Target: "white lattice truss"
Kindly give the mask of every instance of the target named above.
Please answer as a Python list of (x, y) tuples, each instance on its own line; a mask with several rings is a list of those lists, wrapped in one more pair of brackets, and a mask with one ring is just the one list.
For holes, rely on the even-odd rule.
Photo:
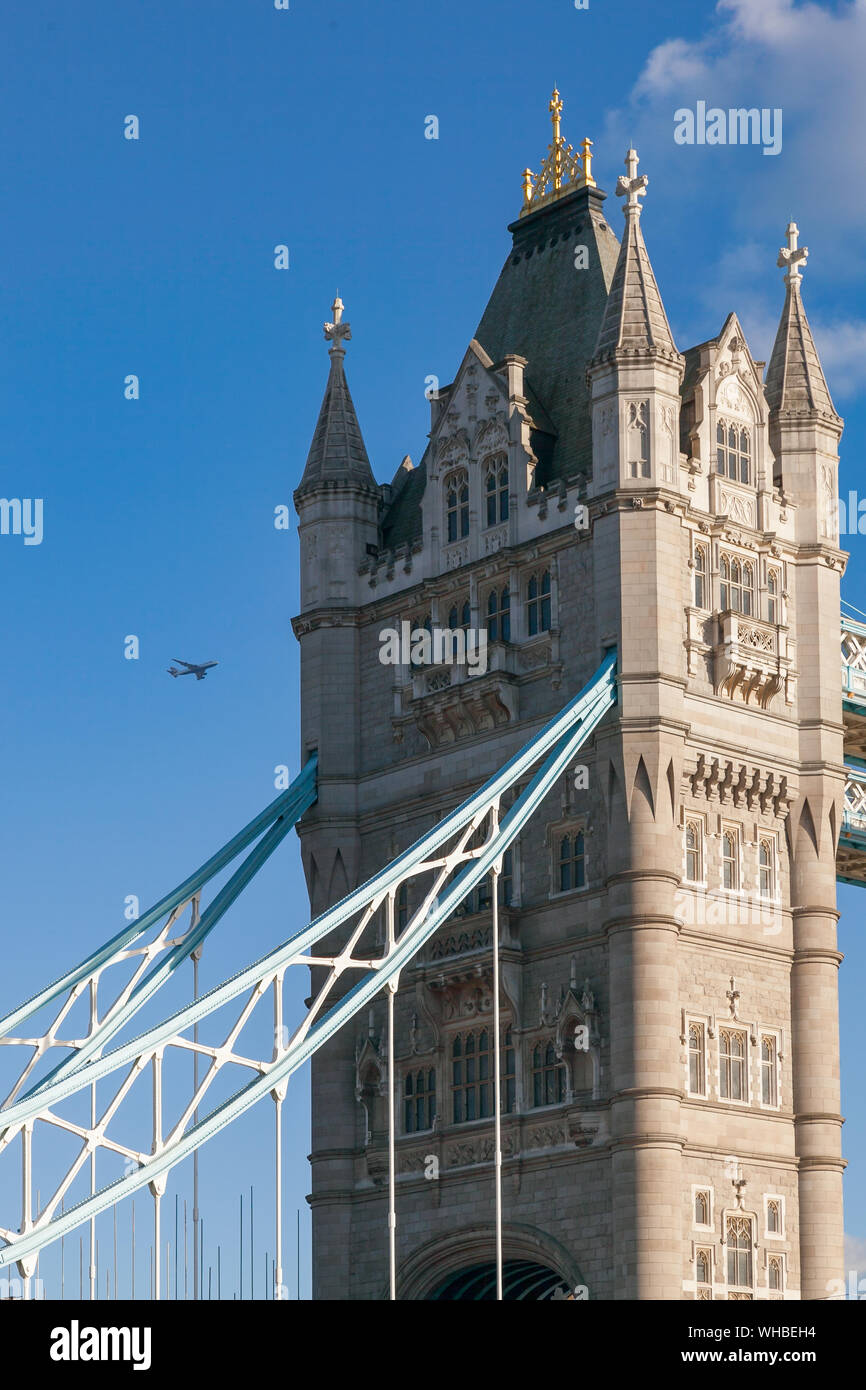
[[(159, 1205), (170, 1169), (268, 1095), (277, 1105), (277, 1154), (280, 1146), (280, 1109), (290, 1075), (384, 988), (393, 996), (402, 969), (486, 874), (498, 875), (505, 852), (615, 700), (615, 655), (612, 651), (582, 692), (474, 795), (373, 878), (264, 957), (134, 1039), (104, 1051), (135, 1014), (189, 957), (196, 960), (208, 933), (315, 797), (315, 760), (311, 761), (292, 787), (184, 885), (78, 966), (0, 1021), (0, 1046), (24, 1048), (27, 1058), (0, 1111), (0, 1156), (20, 1151), (22, 1200), (19, 1226), (0, 1224), (0, 1267), (16, 1262), (23, 1277), (30, 1279), (39, 1250), (147, 1185), (154, 1199), (157, 1251), (159, 1247)], [(34, 1149), (62, 1132), (77, 1144), (77, 1154), (36, 1211), (34, 1204)], [(290, 967), (317, 968), (311, 1005), (291, 1034), (284, 1024), (284, 983)], [(153, 1124), (138, 1147), (118, 1132), (125, 1102), (144, 1087), (151, 1093)], [(259, 1007), (272, 1010), (274, 1048), (268, 1057), (248, 1056), (236, 1046), (241, 1032)], [(162, 1082), (167, 1058), (176, 1053), (194, 1056), (195, 1077), (191, 1095), (169, 1099)], [(265, 829), (262, 838), (204, 913), (200, 912), (200, 888)], [(250, 1076), (238, 1091), (199, 1118), (199, 1109), (225, 1067), (237, 1066)], [(416, 879), (418, 907), (399, 936), (395, 929), (395, 902), (402, 884)], [(127, 1162), (124, 1177), (96, 1189), (96, 1152), (112, 1154)], [(215, 1040), (199, 1040), (199, 1025), (231, 1004), (231, 1025)], [(91, 1194), (65, 1209), (66, 1194), (89, 1163)], [(90, 1091), (90, 1119), (71, 1118), (68, 1103)], [(87, 1027), (80, 1036), (66, 1030), (78, 1003), (87, 1005)], [(43, 1008), (53, 1012), (49, 1025), (34, 1033), (25, 1028)], [(386, 925), (384, 947), (378, 948), (373, 921), (383, 911)], [(506, 814), (500, 815), (504, 795), (526, 783)], [(108, 1101), (96, 1106), (99, 1082), (112, 1089)], [(184, 931), (178, 927), (186, 910), (190, 919)], [(46, 1075), (44, 1066), (61, 1059)]]

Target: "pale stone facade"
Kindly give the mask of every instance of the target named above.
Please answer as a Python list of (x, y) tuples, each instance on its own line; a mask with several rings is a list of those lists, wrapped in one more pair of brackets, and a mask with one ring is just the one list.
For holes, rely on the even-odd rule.
[[(829, 397), (800, 299), (801, 251), (788, 258), (785, 307), (766, 381), (732, 313), (717, 336), (681, 356), (674, 343), (641, 233), (636, 159), (629, 159), (623, 244), (608, 227), (599, 190), (579, 186), (520, 218), (500, 280), (453, 382), (431, 402), (431, 439), (419, 469), (404, 461), (390, 487), (375, 484), (342, 369), (348, 325), (331, 326), (331, 378), (297, 500), (301, 541), (302, 754), (319, 750), (319, 798), (299, 829), (314, 914), (380, 869), (488, 777), (581, 688), (611, 645), (618, 647), (619, 702), (580, 757), (588, 778), (566, 777), (518, 841), (501, 916), (509, 1110), (503, 1117), (505, 1256), (515, 1281), (535, 1266), (551, 1273), (554, 1285), (590, 1299), (821, 1298), (842, 1272), (835, 858), (844, 777), (839, 659), (839, 582), (844, 560), (832, 524), (840, 424)], [(443, 928), (403, 976), (396, 1002), (398, 1297), (453, 1297), (462, 1275), (493, 1260), (492, 1124), (462, 1116), (454, 1085), (455, 1048), (478, 1047), (490, 1012), (490, 909), (477, 891), (463, 916)], [(387, 1296), (385, 1001), (313, 1058), (312, 1189), (315, 1298), (364, 1299)], [(486, 671), (381, 664), (382, 629), (455, 623), (490, 631)], [(575, 243), (587, 246), (586, 268), (575, 268)]]

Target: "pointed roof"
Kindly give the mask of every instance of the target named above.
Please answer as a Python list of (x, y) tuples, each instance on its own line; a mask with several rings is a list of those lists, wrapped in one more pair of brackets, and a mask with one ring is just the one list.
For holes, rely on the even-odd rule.
[(337, 296), (332, 307), (334, 322), (324, 324), (325, 337), (333, 343), (329, 349), (330, 371), (325, 393), (302, 479), (295, 495), (302, 495), (328, 484), (350, 484), (378, 491), (373, 474), (343, 367), (345, 352), (342, 342), (351, 338), (350, 324), (342, 322), (343, 303)]
[(628, 195), (624, 210), (626, 227), (595, 350), (593, 361), (600, 361), (620, 353), (661, 355), (675, 359), (679, 358), (640, 227), (640, 205), (637, 199), (644, 195), (648, 182), (647, 175), (637, 176), (638, 155), (630, 148), (625, 161), (629, 177), (619, 177), (616, 190), (617, 196)]
[(805, 266), (809, 248), (797, 248), (799, 229), (792, 221), (787, 228), (788, 246), (781, 249), (777, 265), (787, 266), (785, 303), (765, 379), (765, 395), (772, 412), (798, 414), (813, 413), (838, 419), (826, 382), (802, 301), (800, 288), (802, 277), (799, 265)]

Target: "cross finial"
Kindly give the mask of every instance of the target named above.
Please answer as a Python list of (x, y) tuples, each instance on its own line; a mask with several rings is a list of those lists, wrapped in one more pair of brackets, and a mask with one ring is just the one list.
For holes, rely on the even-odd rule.
[(738, 1003), (740, 998), (740, 992), (735, 989), (735, 982), (734, 977), (730, 977), (730, 990), (726, 991), (726, 996), (728, 999), (732, 1018), (736, 1020), (737, 1016)]
[(809, 254), (808, 247), (798, 247), (799, 228), (792, 219), (786, 228), (787, 246), (780, 248), (776, 266), (787, 267), (789, 280), (799, 280), (802, 274), (797, 265), (804, 267)]
[(555, 144), (560, 140), (560, 119), (563, 108), (563, 103), (557, 88), (555, 86), (551, 98), (549, 105), (553, 130), (553, 138)]
[(327, 322), (323, 325), (324, 335), (327, 340), (334, 342), (330, 351), (341, 350), (341, 340), (351, 340), (351, 333), (350, 324), (342, 322), (344, 306), (338, 292), (332, 305), (333, 322)]
[(625, 216), (633, 215), (639, 217), (641, 209), (638, 199), (645, 195), (648, 184), (648, 178), (645, 174), (638, 176), (637, 171), (639, 160), (636, 150), (632, 147), (627, 152), (625, 160), (627, 175), (618, 178), (615, 192), (617, 196), (627, 196), (627, 202), (624, 207)]

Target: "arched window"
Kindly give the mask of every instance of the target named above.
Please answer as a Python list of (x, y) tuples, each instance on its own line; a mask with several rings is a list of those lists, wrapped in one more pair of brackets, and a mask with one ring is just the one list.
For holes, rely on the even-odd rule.
[(545, 570), (540, 577), (534, 573), (527, 583), (527, 632), (530, 637), (540, 632), (550, 631), (551, 621), (551, 583), (549, 570)]
[(739, 1216), (728, 1216), (726, 1220), (727, 1282), (730, 1287), (752, 1288), (752, 1224), (750, 1218)]
[[(452, 1107), (453, 1123), (461, 1123), (492, 1116), (494, 1104), (493, 1066), (493, 1039), (489, 1030), (485, 1028), (455, 1035), (451, 1045), (452, 1083)], [(515, 1101), (515, 1058), (512, 1034), (509, 1027), (503, 1034), (500, 1054), (501, 1066), (501, 1107), (503, 1112), (513, 1112)]]
[(759, 893), (762, 898), (772, 899), (774, 895), (774, 858), (772, 841), (765, 839), (761, 839), (759, 847)]
[(449, 612), (448, 624), (451, 631), (460, 629), (467, 630), (471, 623), (471, 608), (469, 600), (465, 599), (462, 604), (454, 603)]
[(492, 642), (501, 641), (506, 642), (510, 641), (510, 593), (509, 588), (506, 584), (500, 591), (491, 590), (488, 596), (487, 605), (487, 627), (488, 639)]
[(725, 831), (722, 836), (722, 885), (726, 890), (733, 891), (737, 890), (739, 886), (738, 845), (736, 833), (732, 831)]
[(695, 1197), (694, 1224), (698, 1226), (709, 1226), (709, 1219), (710, 1208), (708, 1192), (702, 1191), (697, 1191)]
[(749, 616), (753, 610), (754, 573), (752, 564), (723, 554), (720, 559), (720, 602), (722, 611), (732, 610)]
[(696, 1271), (696, 1299), (702, 1301), (712, 1301), (712, 1290), (710, 1284), (710, 1256), (709, 1251), (700, 1248), (696, 1253), (695, 1265)]
[(767, 1203), (767, 1234), (773, 1234), (780, 1235), (782, 1231), (781, 1212), (781, 1205), (779, 1199), (769, 1199)]
[(700, 609), (707, 608), (706, 597), (706, 582), (707, 578), (706, 559), (706, 549), (702, 546), (697, 546), (694, 553), (694, 606)]
[(746, 1043), (745, 1036), (741, 1031), (732, 1029), (722, 1029), (720, 1033), (719, 1049), (720, 1053), (720, 1094), (722, 1098), (740, 1101), (747, 1100), (746, 1067)]
[(768, 1285), (771, 1290), (777, 1291), (781, 1291), (783, 1286), (782, 1279), (782, 1260), (781, 1256), (770, 1256), (768, 1263)]
[(434, 1069), (420, 1069), (406, 1074), (404, 1085), (404, 1132), (408, 1134), (429, 1130), (433, 1127), (436, 1111), (436, 1094), (435, 1073)]
[(702, 866), (702, 828), (698, 821), (690, 820), (686, 822), (685, 839), (686, 881), (699, 883), (703, 881)]
[(559, 841), (559, 892), (565, 892), (585, 887), (585, 839), (583, 830), (579, 830), (572, 835), (567, 833)]
[(719, 420), (717, 424), (717, 474), (748, 485), (751, 480), (751, 444), (749, 431), (745, 427), (741, 427)]
[(487, 461), (485, 469), (485, 481), (487, 526), (490, 527), (508, 519), (509, 511), (509, 491), (507, 462), (503, 454)]
[(564, 1070), (562, 1064), (557, 1059), (553, 1042), (535, 1044), (532, 1055), (533, 1107), (539, 1107), (561, 1103), (564, 1098)]
[(780, 591), (779, 572), (774, 569), (769, 569), (767, 579), (767, 618), (769, 622), (776, 623), (780, 621), (780, 614), (779, 601)]
[(469, 533), (469, 495), (468, 476), (465, 470), (460, 469), (446, 480), (446, 534), (449, 543), (466, 537)]
[(705, 1075), (705, 1034), (703, 1024), (693, 1023), (689, 1026), (688, 1039), (689, 1089), (691, 1093), (702, 1096), (706, 1092)]

